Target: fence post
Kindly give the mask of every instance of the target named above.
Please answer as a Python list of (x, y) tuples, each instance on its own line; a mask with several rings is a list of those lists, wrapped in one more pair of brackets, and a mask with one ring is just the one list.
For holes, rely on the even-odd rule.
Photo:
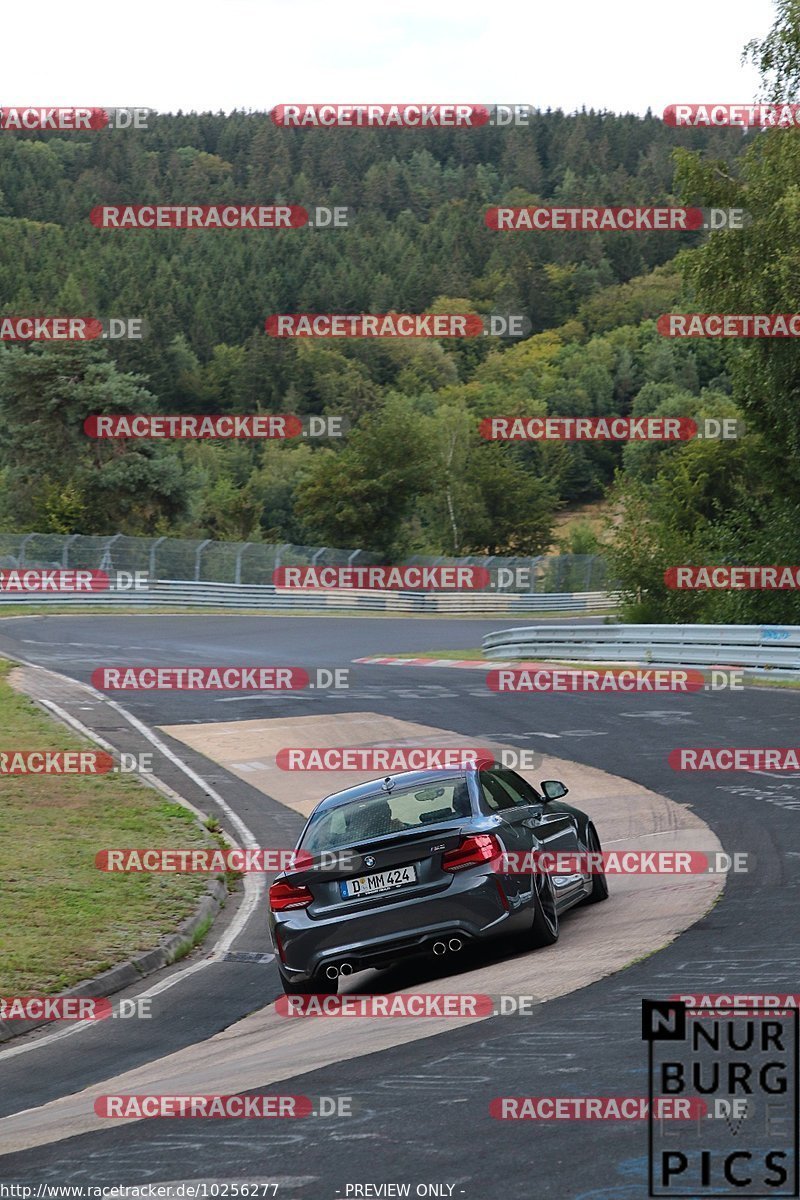
[(282, 558), (282, 552), (291, 548), (292, 543), (285, 543), (278, 546), (275, 555), (274, 566), (273, 571), (276, 571), (280, 567)]
[(68, 535), (65, 539), (63, 547), (62, 560), (62, 567), (67, 568), (69, 564), (69, 547), (72, 541), (81, 535), (75, 534), (72, 535)]
[(248, 542), (241, 545), (236, 557), (235, 568), (235, 576), (234, 581), (235, 585), (240, 585), (241, 581), (241, 562), (244, 551), (252, 544)]
[(110, 537), (103, 548), (99, 569), (102, 570), (110, 569), (112, 565), (110, 550), (114, 542), (123, 536), (121, 532)]
[(19, 566), (22, 567), (25, 563), (25, 548), (26, 544), (30, 538), (37, 536), (35, 533), (29, 533), (23, 537), (23, 538), (18, 549), (19, 559)]
[(156, 554), (157, 548), (163, 541), (167, 540), (167, 536), (161, 536), (154, 541), (151, 547), (149, 555), (149, 564), (148, 575), (151, 582), (156, 579)]
[(210, 543), (213, 539), (205, 539), (198, 545), (195, 556), (195, 568), (194, 581), (199, 583), (200, 577), (200, 558), (204, 547)]

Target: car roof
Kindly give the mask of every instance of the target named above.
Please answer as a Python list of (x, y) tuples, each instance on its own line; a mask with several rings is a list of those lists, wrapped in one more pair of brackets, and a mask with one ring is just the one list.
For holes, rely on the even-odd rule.
[[(314, 815), (355, 801), (380, 796), (388, 799), (394, 792), (416, 787), (430, 786), (451, 781), (462, 780), (477, 773), (473, 767), (462, 769), (432, 769), (401, 772), (371, 780), (331, 794), (323, 799), (314, 810)], [(391, 778), (393, 785), (391, 793), (384, 790), (382, 786), (386, 778)]]

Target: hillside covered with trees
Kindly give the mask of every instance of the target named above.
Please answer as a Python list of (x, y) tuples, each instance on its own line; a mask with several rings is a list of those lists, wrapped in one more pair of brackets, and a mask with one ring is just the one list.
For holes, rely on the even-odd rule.
[[(289, 130), (256, 113), (159, 115), (148, 130), (66, 134), (3, 134), (0, 138), (0, 313), (144, 317), (146, 341), (58, 345), (0, 343), (0, 528), (59, 532), (153, 534), (365, 547), (389, 559), (406, 554), (539, 553), (551, 546), (556, 511), (609, 496), (622, 518), (611, 549), (613, 565), (632, 596), (649, 593), (642, 615), (663, 619), (743, 619), (752, 596), (667, 593), (661, 578), (665, 564), (706, 561), (787, 561), (787, 532), (796, 525), (800, 468), (785, 461), (796, 442), (794, 347), (661, 337), (654, 319), (668, 311), (799, 311), (796, 239), (798, 132), (671, 129), (653, 116), (545, 112), (517, 130)], [(478, 435), (479, 420), (496, 414), (744, 416), (751, 433), (739, 441), (663, 445), (486, 443)], [(500, 233), (484, 226), (485, 209), (498, 204), (670, 204), (740, 206), (755, 214), (747, 230), (721, 233)], [(347, 438), (272, 442), (95, 442), (83, 434), (84, 417), (99, 412), (340, 414), (352, 423)], [(277, 340), (263, 331), (268, 314), (299, 311), (524, 313), (533, 327), (525, 340)], [(347, 205), (350, 228), (261, 231), (102, 230), (88, 216), (98, 203), (225, 203)], [(768, 599), (776, 620), (794, 602), (777, 593)], [(779, 254), (782, 267), (767, 279), (759, 265)], [(775, 455), (787, 483), (774, 498)]]

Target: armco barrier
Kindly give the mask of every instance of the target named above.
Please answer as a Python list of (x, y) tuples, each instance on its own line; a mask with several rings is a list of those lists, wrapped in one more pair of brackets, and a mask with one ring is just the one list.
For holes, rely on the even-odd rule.
[(707, 666), (775, 668), (786, 670), (800, 670), (800, 626), (672, 625), (634, 625), (614, 624), (561, 627), (543, 626), (517, 627), (486, 635), (483, 640), (484, 653), (489, 659), (566, 660), (612, 662), (616, 661)]
[(316, 612), (350, 610), (395, 613), (439, 613), (485, 615), (524, 613), (607, 611), (617, 607), (617, 596), (603, 592), (559, 593), (497, 593), (463, 592), (441, 593), (342, 589), (327, 591), (279, 591), (272, 585), (237, 585), (225, 583), (157, 580), (151, 583), (146, 591), (127, 591), (86, 594), (0, 593), (0, 608), (10, 605), (93, 605), (180, 607), (194, 606), (249, 609), (287, 609)]

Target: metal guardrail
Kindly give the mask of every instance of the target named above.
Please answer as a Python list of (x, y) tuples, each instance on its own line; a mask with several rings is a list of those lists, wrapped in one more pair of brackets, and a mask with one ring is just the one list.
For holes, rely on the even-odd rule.
[(151, 581), (148, 590), (70, 594), (0, 592), (0, 608), (12, 605), (42, 605), (183, 607), (194, 606), (248, 609), (287, 609), (316, 612), (350, 610), (408, 613), (439, 613), (489, 615), (538, 612), (581, 612), (614, 609), (618, 602), (616, 596), (603, 592), (522, 594), (512, 593), (387, 591), (346, 589), (318, 591), (279, 591), (272, 585), (236, 585), (224, 583), (171, 580)]
[(618, 661), (651, 663), (662, 665), (746, 667), (800, 670), (800, 626), (688, 625), (629, 625), (615, 624), (562, 627), (542, 626), (517, 627), (486, 635), (483, 640), (484, 654), (491, 659), (567, 660), (613, 662)]

